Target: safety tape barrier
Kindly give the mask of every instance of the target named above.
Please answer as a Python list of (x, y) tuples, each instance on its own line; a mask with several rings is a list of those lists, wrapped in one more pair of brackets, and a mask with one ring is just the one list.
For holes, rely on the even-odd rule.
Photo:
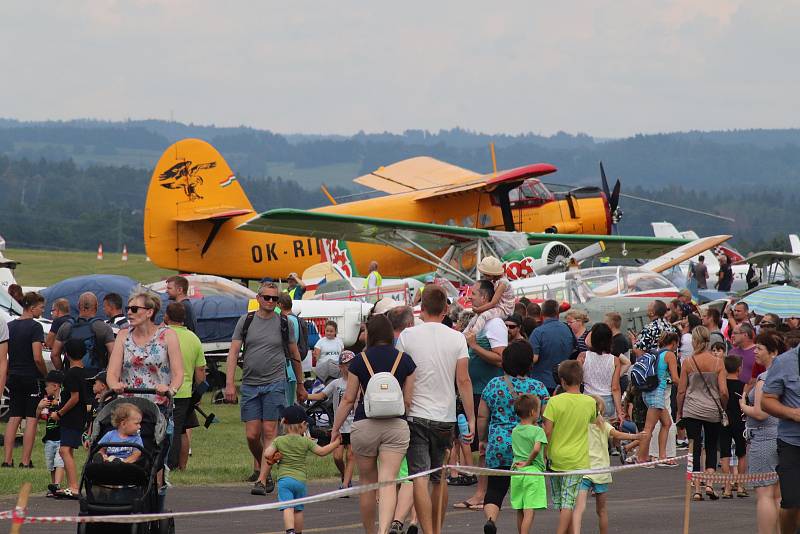
[(172, 518), (229, 513), (265, 511), (337, 499), (341, 497), (355, 495), (372, 491), (381, 487), (428, 476), (435, 472), (453, 469), (463, 473), (469, 473), (493, 476), (550, 476), (589, 475), (609, 473), (652, 466), (657, 464), (685, 459), (687, 455), (648, 462), (618, 466), (611, 466), (607, 468), (559, 472), (528, 472), (505, 470), (459, 465), (447, 465), (395, 480), (375, 483), (334, 490), (297, 499), (211, 510), (204, 510), (147, 514), (71, 516), (27, 516), (26, 511), (21, 509), (0, 512), (0, 520), (11, 519), (15, 522), (48, 524), (65, 523), (140, 523)]
[(532, 472), (496, 469), (481, 467), (460, 465), (456, 466), (445, 466), (445, 468), (452, 468), (462, 473), (493, 476), (533, 476), (556, 477), (579, 475), (587, 476), (610, 473), (639, 468), (645, 468), (659, 464), (670, 463), (685, 459), (689, 456), (683, 455), (674, 457), (639, 463), (627, 464), (623, 466), (610, 466), (606, 468), (577, 470), (560, 472), (556, 471)]
[(697, 480), (714, 483), (723, 483), (730, 482), (734, 483), (764, 481), (772, 481), (777, 482), (778, 476), (777, 472), (744, 474), (732, 473), (715, 473), (693, 472), (689, 478), (694, 481)]
[[(263, 511), (337, 499), (341, 497), (365, 493), (387, 485), (392, 485), (405, 481), (427, 476), (440, 470), (443, 468), (435, 468), (410, 476), (391, 481), (378, 482), (370, 484), (341, 489), (287, 501), (280, 501), (255, 505), (242, 506), (211, 510), (202, 510), (182, 512), (171, 512), (148, 514), (72, 516), (27, 516), (24, 510), (12, 511), (12, 515), (16, 515), (20, 523), (41, 523), (45, 524), (66, 523), (140, 523), (172, 518), (229, 513)], [(8, 519), (8, 517), (0, 517), (0, 519)]]

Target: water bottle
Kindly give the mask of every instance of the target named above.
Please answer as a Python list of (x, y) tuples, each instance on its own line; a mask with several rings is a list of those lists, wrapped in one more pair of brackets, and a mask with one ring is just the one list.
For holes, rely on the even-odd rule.
[(464, 436), (468, 435), (470, 432), (467, 420), (464, 414), (458, 414), (457, 418), (457, 422), (459, 430), (459, 434), (462, 441), (464, 441)]

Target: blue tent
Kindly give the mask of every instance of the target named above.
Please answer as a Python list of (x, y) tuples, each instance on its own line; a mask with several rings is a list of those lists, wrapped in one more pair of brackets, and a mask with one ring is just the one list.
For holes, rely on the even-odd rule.
[(87, 275), (70, 278), (57, 283), (41, 291), (48, 304), (45, 309), (45, 318), (52, 318), (50, 312), (50, 304), (60, 298), (66, 298), (70, 303), (70, 314), (76, 318), (78, 314), (78, 297), (85, 292), (92, 292), (98, 297), (99, 313), (102, 314), (102, 301), (107, 293), (116, 293), (121, 295), (124, 303), (129, 294), (140, 284), (134, 280), (125, 276), (113, 275)]
[[(219, 295), (212, 295), (199, 299), (190, 299), (197, 321), (197, 334), (203, 342), (227, 342), (231, 339), (236, 323), (241, 316), (247, 313), (248, 299)], [(128, 297), (140, 284), (131, 278), (115, 275), (88, 275), (67, 279), (45, 289), (41, 292), (49, 304), (60, 298), (67, 298), (70, 303), (71, 315), (77, 318), (78, 312), (77, 304), (79, 296), (85, 292), (92, 292), (97, 296), (99, 305), (99, 314), (102, 318), (102, 301), (106, 294), (114, 292), (121, 295), (124, 304)], [(159, 294), (162, 301), (161, 311), (155, 321), (160, 322), (168, 303), (167, 294)], [(50, 318), (50, 308), (48, 304), (45, 315)]]

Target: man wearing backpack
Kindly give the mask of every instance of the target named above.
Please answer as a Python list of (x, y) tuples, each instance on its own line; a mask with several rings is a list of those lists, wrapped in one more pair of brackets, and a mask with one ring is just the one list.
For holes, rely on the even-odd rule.
[[(279, 300), (279, 290), (273, 282), (262, 283), (258, 293), (259, 310), (240, 317), (235, 328), (227, 358), (225, 400), (232, 403), (236, 400), (235, 372), (240, 351), (243, 359), (240, 407), (241, 419), (245, 424), (246, 437), (250, 451), (254, 459), (254, 470), (248, 481), (255, 482), (259, 475), (263, 450), (270, 445), (277, 432), (277, 423), (286, 404), (285, 392), (286, 382), (286, 360), (289, 359), (296, 376), (302, 376), (301, 360), (292, 326), (287, 317), (274, 313)], [(296, 397), (298, 402), (306, 401), (307, 393), (300, 381), (297, 385)], [(265, 483), (267, 494), (275, 489), (271, 476)]]
[[(423, 294), (421, 304), (421, 317), (423, 324), (405, 329), (398, 338), (397, 349), (410, 354), (416, 365), (416, 378), (407, 419), (410, 431), (410, 440), (407, 456), (410, 476), (443, 465), (446, 450), (450, 447), (451, 437), (456, 421), (456, 396), (453, 384), (457, 385), (469, 426), (469, 434), (462, 436), (462, 441), (471, 442), (475, 431), (475, 414), (473, 406), (472, 385), (468, 368), (469, 357), (466, 341), (463, 334), (442, 324), (442, 320), (447, 312), (447, 298), (444, 290), (437, 286), (430, 286)], [(422, 531), (426, 534), (438, 534), (441, 530), (445, 510), (440, 508), (442, 502), (447, 502), (447, 485), (441, 481), (441, 471), (429, 475), (434, 488), (431, 494), (428, 487), (428, 476), (414, 479), (414, 503)]]
[(87, 376), (92, 376), (107, 367), (109, 355), (113, 349), (114, 343), (114, 334), (112, 328), (97, 316), (98, 308), (98, 299), (92, 292), (85, 292), (78, 298), (78, 307), (79, 315), (75, 322), (66, 322), (62, 324), (57, 333), (51, 352), (51, 361), (56, 369), (63, 369), (63, 363), (61, 357), (64, 345), (68, 339), (77, 339), (83, 341), (86, 348), (83, 364), (86, 370)]

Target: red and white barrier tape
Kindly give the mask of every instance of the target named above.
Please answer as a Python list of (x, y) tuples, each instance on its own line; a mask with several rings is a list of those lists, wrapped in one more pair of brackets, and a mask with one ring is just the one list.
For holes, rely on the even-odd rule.
[(741, 474), (735, 473), (715, 473), (693, 472), (690, 476), (691, 480), (699, 480), (714, 483), (724, 483), (729, 482), (736, 483), (762, 481), (769, 481), (778, 482), (778, 475), (776, 472), (764, 473)]

